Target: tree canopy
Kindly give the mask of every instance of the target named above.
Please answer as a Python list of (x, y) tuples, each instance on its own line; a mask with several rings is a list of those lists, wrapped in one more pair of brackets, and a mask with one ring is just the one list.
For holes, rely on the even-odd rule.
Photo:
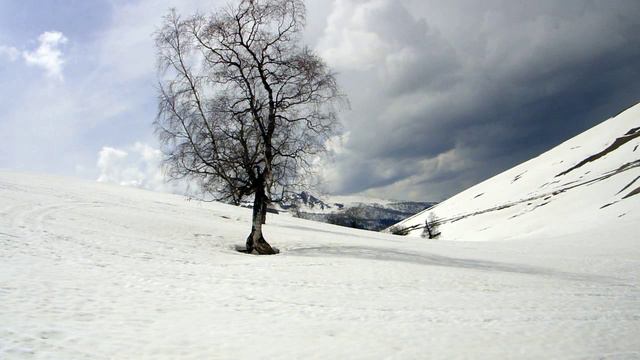
[[(340, 93), (334, 74), (315, 52), (301, 43), (301, 36), (305, 23), (305, 8), (303, 0), (242, 0), (235, 6), (229, 6), (209, 15), (197, 14), (183, 18), (174, 9), (164, 18), (163, 25), (156, 35), (160, 78), (159, 93), (159, 111), (155, 124), (165, 156), (165, 166), (172, 178), (188, 178), (197, 180), (204, 190), (220, 200), (237, 204), (248, 196), (254, 196), (254, 221), (251, 238), (256, 241), (262, 238), (261, 227), (265, 220), (267, 204), (298, 182), (310, 169), (309, 160), (325, 150), (325, 142), (335, 131), (337, 123), (337, 105), (345, 99)], [(254, 248), (253, 241), (247, 240), (248, 251)]]

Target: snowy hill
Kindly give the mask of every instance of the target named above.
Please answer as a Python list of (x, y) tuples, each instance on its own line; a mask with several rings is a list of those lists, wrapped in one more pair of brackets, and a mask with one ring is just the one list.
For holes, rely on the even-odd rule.
[(381, 230), (397, 222), (415, 214), (436, 204), (432, 202), (418, 202), (383, 200), (357, 196), (335, 196), (323, 197), (304, 191), (293, 195), (279, 205), (278, 210), (287, 212), (300, 218), (339, 225), (376, 231)]
[[(640, 346), (640, 248), (637, 241), (637, 201), (633, 196), (603, 209), (602, 218), (583, 218), (583, 228), (572, 225), (571, 231), (560, 231), (559, 225), (514, 241), (427, 241), (418, 237), (402, 237), (323, 224), (270, 213), (264, 230), (269, 241), (283, 251), (278, 256), (250, 256), (233, 251), (236, 244), (243, 244), (249, 230), (251, 210), (217, 203), (186, 201), (183, 197), (53, 176), (0, 171), (0, 359), (227, 359), (351, 358), (445, 359), (638, 358)], [(613, 199), (603, 179), (588, 185), (601, 204), (628, 196), (635, 184)], [(601, 130), (614, 137), (626, 133), (630, 120)], [(590, 137), (579, 144), (596, 149), (608, 144)], [(559, 213), (559, 222), (573, 224), (578, 215)], [(627, 170), (609, 178), (628, 177), (617, 186), (633, 181)], [(514, 185), (539, 171), (529, 167)], [(560, 171), (572, 167), (582, 155), (576, 156), (575, 161), (557, 167)], [(577, 206), (588, 206), (592, 203), (576, 195)], [(469, 240), (480, 240), (485, 232), (469, 233)], [(519, 234), (506, 229), (499, 240)], [(572, 190), (555, 196), (579, 194)], [(491, 188), (481, 188), (489, 198)], [(510, 174), (508, 184), (517, 176)]]
[(414, 229), (409, 234), (413, 236), (421, 236), (426, 219), (433, 216), (438, 220), (441, 239), (477, 241), (534, 238), (582, 234), (586, 237), (591, 237), (600, 232), (607, 233), (605, 242), (613, 238), (638, 239), (636, 230), (640, 221), (640, 115), (639, 104), (579, 135), (535, 158), (500, 174), (453, 197), (428, 210), (400, 222), (396, 227)]

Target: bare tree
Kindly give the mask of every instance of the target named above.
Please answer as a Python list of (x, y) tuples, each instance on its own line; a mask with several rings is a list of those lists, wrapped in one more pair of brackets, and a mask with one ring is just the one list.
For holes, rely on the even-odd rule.
[(424, 229), (423, 230), (422, 237), (427, 237), (430, 239), (435, 239), (441, 235), (439, 229), (440, 221), (435, 214), (436, 213), (431, 212), (425, 221)]
[(155, 125), (165, 156), (165, 166), (170, 177), (196, 179), (207, 193), (214, 194), (216, 200), (238, 204), (245, 198), (253, 195), (253, 216), (251, 232), (246, 242), (248, 252), (263, 254), (276, 253), (263, 237), (262, 226), (265, 222), (267, 205), (301, 179), (310, 170), (309, 159), (324, 150), (325, 141), (335, 131), (337, 106), (344, 98), (339, 91), (334, 75), (319, 56), (299, 42), (305, 22), (305, 8), (303, 0), (241, 0), (237, 6), (230, 5), (210, 15), (197, 14), (183, 19), (174, 9), (164, 18), (163, 25), (156, 35), (160, 76), (158, 116)]

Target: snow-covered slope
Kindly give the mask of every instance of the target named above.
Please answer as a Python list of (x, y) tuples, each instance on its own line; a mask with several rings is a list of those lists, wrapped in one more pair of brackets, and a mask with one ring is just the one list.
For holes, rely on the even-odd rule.
[(441, 239), (454, 240), (501, 240), (519, 238), (534, 238), (581, 234), (585, 237), (592, 237), (601, 232), (607, 235), (601, 241), (608, 242), (614, 237), (639, 239), (637, 231), (640, 225), (640, 109), (639, 104), (579, 135), (535, 158), (500, 174), (398, 224), (402, 228), (410, 227), (415, 228), (409, 235), (419, 236), (427, 219), (433, 215), (440, 223)]
[(249, 229), (250, 210), (214, 203), (189, 202), (178, 196), (63, 178), (0, 171), (0, 359), (280, 359), (370, 359), (374, 358), (429, 359), (565, 359), (638, 358), (640, 347), (640, 248), (636, 240), (624, 235), (638, 227), (617, 223), (615, 228), (602, 227), (566, 236), (543, 236), (526, 240), (490, 242), (457, 242), (435, 241), (356, 230), (277, 215), (269, 215), (265, 236), (283, 252), (276, 256), (252, 256), (234, 252), (234, 245), (243, 243)]

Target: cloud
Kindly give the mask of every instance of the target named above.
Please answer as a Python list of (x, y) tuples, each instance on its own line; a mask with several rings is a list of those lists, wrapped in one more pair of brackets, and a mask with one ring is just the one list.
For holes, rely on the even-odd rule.
[(97, 181), (158, 191), (168, 191), (173, 188), (165, 182), (164, 177), (161, 171), (161, 164), (162, 156), (161, 151), (143, 143), (137, 142), (135, 144), (122, 148), (117, 148), (105, 146), (99, 151), (97, 164), (100, 174)]
[(356, 72), (372, 72), (385, 82), (385, 87), (404, 87), (417, 78), (428, 83), (411, 84), (415, 87), (428, 85), (443, 80), (440, 75), (455, 72), (459, 65), (452, 49), (435, 29), (430, 28), (424, 20), (414, 18), (405, 7), (395, 1), (386, 0), (355, 1), (351, 0), (335, 0), (334, 10), (329, 17), (324, 34), (318, 45), (318, 49), (329, 64), (341, 71)]
[(64, 63), (63, 54), (59, 48), (69, 40), (60, 32), (54, 31), (41, 33), (38, 38), (39, 44), (38, 48), (33, 51), (23, 51), (23, 58), (27, 64), (43, 68), (46, 72), (48, 76), (55, 79), (62, 80), (63, 76), (62, 72)]
[(0, 58), (4, 58), (10, 61), (15, 61), (19, 58), (20, 52), (17, 48), (9, 46), (0, 45)]
[[(332, 161), (320, 167), (328, 193), (365, 193), (380, 197), (433, 200), (442, 199), (539, 153), (639, 100), (640, 74), (640, 21), (634, 15), (640, 11), (640, 3), (634, 0), (613, 0), (606, 2), (575, 0), (502, 1), (498, 0), (308, 0), (310, 30), (304, 36), (337, 72), (343, 91), (349, 95), (352, 110), (343, 113), (345, 134), (331, 142)], [(177, 6), (180, 13), (207, 12), (227, 2), (219, 0), (117, 0), (102, 2), (108, 11), (95, 12), (98, 20), (87, 36), (86, 21), (67, 27), (61, 25), (77, 16), (77, 12), (61, 12), (62, 19), (45, 27), (64, 31), (41, 34), (38, 45), (22, 46), (15, 43), (42, 32), (42, 24), (25, 15), (19, 21), (32, 31), (0, 23), (0, 43), (18, 47), (0, 46), (0, 61), (14, 61), (11, 67), (0, 67), (2, 74), (0, 97), (6, 101), (0, 111), (0, 167), (81, 175), (88, 178), (161, 189), (153, 163), (135, 143), (146, 144), (152, 149), (156, 144), (151, 125), (156, 111), (154, 31), (169, 7)], [(52, 78), (65, 80), (45, 82), (21, 63), (28, 59)], [(96, 165), (96, 154), (105, 149), (103, 168)], [(65, 49), (66, 38), (73, 39), (73, 46)], [(110, 151), (101, 144), (111, 144)]]
[[(155, 139), (151, 125), (156, 113), (155, 51), (153, 33), (170, 7), (175, 6), (189, 14), (199, 6), (204, 9), (211, 5), (211, 0), (185, 0), (176, 5), (174, 0), (144, 0), (140, 1), (108, 1), (110, 9), (95, 15), (105, 17), (94, 22), (102, 27), (90, 30), (91, 36), (77, 23), (62, 32), (34, 33), (41, 34), (37, 45), (17, 46), (18, 58), (10, 69), (0, 66), (1, 79), (0, 96), (5, 101), (0, 109), (0, 167), (79, 176), (95, 180), (100, 172), (96, 165), (96, 155), (104, 143), (123, 149), (138, 141), (154, 146)], [(0, 44), (12, 44), (26, 35), (0, 24)], [(25, 53), (38, 69), (43, 69), (51, 78), (65, 81), (45, 81), (26, 66), (17, 66), (26, 61)], [(73, 11), (68, 14), (63, 11), (60, 15), (67, 15), (70, 22), (79, 15)], [(69, 43), (73, 38), (73, 46), (67, 49), (63, 46)], [(37, 29), (39, 23), (25, 26)], [(32, 20), (25, 15), (24, 21)]]
[(134, 144), (120, 148), (105, 146), (98, 153), (97, 167), (100, 173), (97, 179), (98, 182), (109, 183), (125, 186), (140, 188), (155, 191), (185, 195), (200, 198), (207, 198), (207, 194), (201, 192), (195, 182), (186, 179), (167, 181), (162, 170), (162, 163), (163, 155), (160, 150), (143, 142), (135, 142)]
[(316, 48), (337, 72), (344, 91), (350, 96), (352, 111), (343, 114), (345, 130), (349, 133), (333, 163), (323, 170), (329, 192), (346, 193), (364, 192), (380, 197), (440, 200), (537, 154), (603, 120), (639, 100), (640, 84), (629, 80), (640, 77), (640, 37), (640, 21), (632, 15), (640, 11), (640, 2), (614, 0), (615, 6), (597, 2), (540, 0), (533, 3), (494, 1), (446, 0), (335, 0), (323, 35)]

